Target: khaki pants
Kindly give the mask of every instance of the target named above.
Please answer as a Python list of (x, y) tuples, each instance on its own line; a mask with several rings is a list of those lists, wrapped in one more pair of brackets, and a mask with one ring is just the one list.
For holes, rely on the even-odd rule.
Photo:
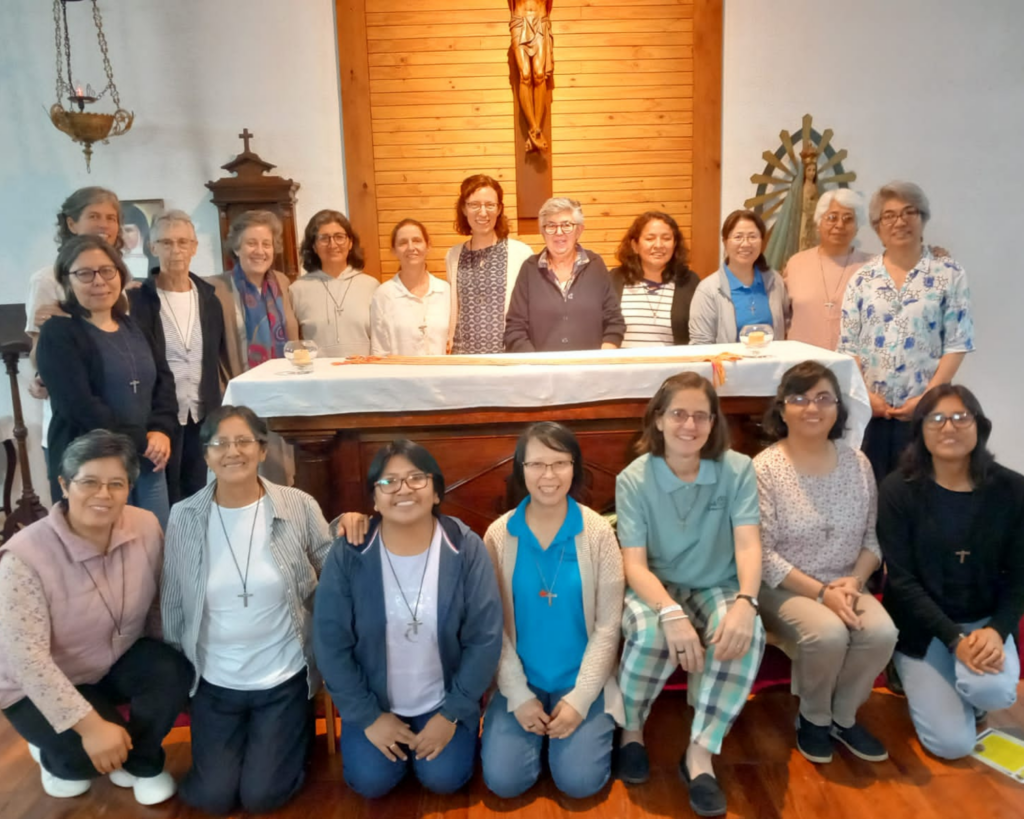
[(849, 628), (830, 609), (812, 599), (795, 594), (782, 588), (762, 586), (759, 598), (762, 619), (767, 630), (793, 662), (792, 692), (800, 698), (800, 713), (808, 721), (819, 726), (829, 726), (834, 722), (843, 728), (853, 726), (858, 708), (869, 698), (875, 680), (887, 664), (894, 650), (898, 632), (887, 612), (871, 594), (861, 594), (855, 607), (864, 627), (857, 632)]

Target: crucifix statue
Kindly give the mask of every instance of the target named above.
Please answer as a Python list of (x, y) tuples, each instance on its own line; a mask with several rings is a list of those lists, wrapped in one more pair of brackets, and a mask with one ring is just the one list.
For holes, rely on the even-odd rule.
[(516, 91), (520, 109), (526, 122), (527, 132), (525, 143), (526, 151), (547, 151), (548, 145), (543, 132), (545, 120), (549, 109), (548, 82), (553, 73), (553, 40), (549, 16), (552, 10), (553, 0), (508, 0), (510, 14), (511, 49), (518, 73), (519, 83)]

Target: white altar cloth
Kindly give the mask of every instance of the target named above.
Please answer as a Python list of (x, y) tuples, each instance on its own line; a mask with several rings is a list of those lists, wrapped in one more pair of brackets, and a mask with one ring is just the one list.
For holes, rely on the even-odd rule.
[[(290, 363), (282, 358), (269, 361), (230, 381), (223, 402), (248, 406), (263, 418), (364, 413), (397, 413), (486, 408), (549, 407), (651, 397), (665, 378), (688, 369), (712, 379), (711, 363), (644, 362), (651, 357), (713, 355), (723, 352), (745, 353), (742, 344), (725, 344), (574, 352), (521, 354), (525, 359), (589, 359), (594, 363), (565, 365), (548, 363), (507, 366), (366, 364), (337, 366), (329, 359), (316, 359), (311, 374), (292, 374)], [(717, 389), (721, 396), (773, 396), (783, 373), (792, 365), (811, 358), (835, 371), (849, 409), (847, 442), (858, 447), (871, 414), (868, 393), (854, 358), (796, 341), (773, 341), (765, 355), (724, 363), (726, 382)], [(602, 364), (602, 358), (636, 358), (636, 364)]]

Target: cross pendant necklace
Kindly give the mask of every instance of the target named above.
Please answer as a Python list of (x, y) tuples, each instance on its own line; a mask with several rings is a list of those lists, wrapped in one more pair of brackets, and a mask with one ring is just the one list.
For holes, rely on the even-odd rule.
[(961, 565), (965, 563), (965, 558), (971, 554), (971, 552), (967, 550), (961, 550), (953, 553), (959, 557), (959, 562)]
[(243, 573), (233, 548), (223, 519), (220, 505), (217, 501), (215, 489), (214, 503), (223, 533), (242, 585), (242, 593), (235, 596), (242, 599), (244, 608), (248, 608), (248, 599), (255, 594), (247, 592), (247, 583), (251, 559), (253, 540), (256, 524), (259, 517), (263, 491), (262, 484), (259, 484), (259, 494), (253, 518), (248, 547), (245, 572)]
[(422, 598), (422, 592), (426, 573), (429, 565), (431, 549), (429, 545), (424, 554), (425, 558), (418, 591), (415, 600), (415, 607), (409, 603), (396, 572), (388, 549), (381, 538), (381, 546), (402, 600), (412, 617), (404, 636), (408, 642), (417, 642), (419, 628), (424, 622), (418, 619), (418, 611)]
[(133, 394), (137, 394), (137, 388), (140, 382), (137, 378), (133, 378), (129, 383), (132, 388)]
[(535, 559), (535, 563), (541, 582), (542, 587), (539, 593), (539, 597), (546, 598), (549, 609), (552, 605), (557, 595), (554, 590), (564, 558), (565, 550), (565, 541), (563, 540), (558, 564), (552, 581), (549, 586), (541, 569), (539, 561)]
[(344, 311), (344, 306), (347, 296), (355, 277), (355, 275), (349, 279), (346, 287), (342, 295), (340, 302), (335, 298), (330, 289), (328, 282), (321, 280), (327, 294), (334, 307), (335, 319), (335, 342), (340, 344), (340, 320)]
[(129, 363), (131, 374), (131, 378), (128, 383), (132, 390), (133, 394), (137, 395), (140, 382), (136, 368), (134, 354), (132, 353), (131, 344), (122, 337), (123, 326), (119, 325), (114, 334), (117, 341), (116, 348), (123, 359)]

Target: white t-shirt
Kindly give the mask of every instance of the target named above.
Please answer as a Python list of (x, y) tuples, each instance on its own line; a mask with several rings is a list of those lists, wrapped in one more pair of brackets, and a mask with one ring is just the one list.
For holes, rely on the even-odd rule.
[[(65, 296), (63, 289), (57, 282), (53, 265), (52, 264), (38, 270), (32, 274), (29, 280), (29, 293), (25, 305), (27, 321), (25, 331), (29, 333), (37, 333), (41, 330), (35, 323), (34, 319), (37, 308), (49, 304), (57, 304), (64, 300)], [(52, 409), (49, 399), (44, 399), (43, 404), (41, 435), (43, 446), (47, 447), (48, 430), (52, 416)]]
[[(444, 675), (440, 657), (437, 634), (438, 573), (441, 544), (441, 527), (435, 522), (432, 540), (426, 552), (416, 556), (401, 556), (390, 553), (381, 538), (381, 559), (386, 613), (387, 673), (388, 696), (392, 712), (409, 717), (422, 715), (439, 707), (445, 700)], [(414, 629), (412, 625), (413, 616), (411, 608), (420, 624)]]
[(380, 356), (391, 354), (405, 356), (446, 355), (451, 308), (450, 285), (428, 273), (429, 284), (427, 293), (422, 297), (412, 294), (397, 275), (380, 286), (373, 295), (370, 311), (371, 331), (371, 354)]
[[(211, 504), (205, 551), (207, 586), (197, 649), (198, 673), (211, 684), (235, 690), (266, 690), (284, 682), (300, 672), (307, 665), (290, 617), (286, 582), (270, 551), (271, 508), (265, 497), (260, 501), (241, 508), (226, 508)], [(241, 597), (243, 586), (240, 574), (245, 575), (251, 532), (252, 544), (246, 588), (250, 596), (246, 607)]]

